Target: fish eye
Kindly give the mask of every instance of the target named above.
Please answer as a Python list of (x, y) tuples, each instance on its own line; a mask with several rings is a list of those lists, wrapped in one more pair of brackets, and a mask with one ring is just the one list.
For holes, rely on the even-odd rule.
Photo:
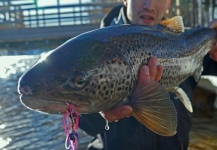
[(74, 77), (74, 81), (73, 81), (75, 86), (78, 88), (82, 88), (85, 84), (85, 76), (83, 75), (77, 75)]

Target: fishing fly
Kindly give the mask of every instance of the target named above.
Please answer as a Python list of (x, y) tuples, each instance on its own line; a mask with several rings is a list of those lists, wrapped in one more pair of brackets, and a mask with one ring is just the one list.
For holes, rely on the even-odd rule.
[(67, 104), (68, 108), (67, 106), (67, 111), (64, 113), (62, 121), (65, 135), (66, 135), (65, 146), (66, 149), (72, 150), (76, 150), (78, 147), (78, 132), (77, 134), (79, 120), (79, 116), (77, 112), (75, 111), (73, 106), (69, 104)]

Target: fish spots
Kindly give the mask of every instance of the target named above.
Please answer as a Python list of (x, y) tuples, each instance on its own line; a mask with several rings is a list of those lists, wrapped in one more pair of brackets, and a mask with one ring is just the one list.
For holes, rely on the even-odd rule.
[(125, 72), (125, 71), (122, 67), (120, 70), (121, 74), (124, 74)]
[(113, 90), (114, 87), (114, 83), (111, 83), (110, 86)]
[(152, 53), (150, 52), (147, 53), (149, 54), (147, 55), (152, 56)]
[(107, 89), (105, 92), (106, 97), (109, 93), (109, 91)]
[(92, 81), (91, 86), (91, 88), (96, 88), (96, 83), (95, 85)]
[(102, 100), (104, 101), (105, 100), (110, 100), (108, 99), (112, 100), (112, 94), (114, 94), (113, 91), (114, 90), (108, 87), (110, 87), (109, 83), (103, 82), (101, 83), (99, 83), (101, 84), (97, 86), (101, 86), (100, 90), (97, 90), (98, 94), (97, 97)]
[(122, 79), (122, 84), (125, 84), (126, 80), (127, 79)]
[(100, 74), (99, 77), (101, 80), (103, 78), (103, 74)]
[(126, 85), (124, 90), (127, 91), (128, 91), (128, 87)]
[(85, 88), (84, 91), (87, 92), (89, 91), (89, 88)]
[(93, 88), (92, 93), (94, 96), (96, 93), (96, 92)]
[(108, 105), (113, 106), (118, 101), (116, 100), (121, 101), (127, 96), (130, 94), (129, 91), (131, 92), (132, 86), (133, 76), (131, 67), (126, 60), (121, 59), (115, 55), (110, 55), (110, 57), (116, 56), (110, 60), (106, 60), (104, 64), (94, 70), (90, 71), (89, 73), (90, 77), (88, 78), (92, 79), (88, 82), (88, 85), (84, 88), (82, 92), (87, 95), (88, 95), (88, 98), (91, 102), (92, 107), (95, 108), (100, 108), (110, 106)]
[(130, 79), (131, 75), (130, 77), (130, 74), (127, 74), (127, 77), (125, 78)]
[(130, 85), (130, 81), (128, 79), (125, 83), (125, 85)]
[(121, 89), (122, 87), (122, 89), (120, 90), (125, 91), (125, 85), (122, 85)]
[(107, 88), (107, 86), (105, 84), (103, 87), (104, 92)]

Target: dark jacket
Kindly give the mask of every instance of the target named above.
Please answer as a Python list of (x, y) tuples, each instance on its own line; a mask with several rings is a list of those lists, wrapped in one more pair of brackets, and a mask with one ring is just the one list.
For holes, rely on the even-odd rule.
[[(188, 112), (181, 102), (175, 95), (171, 93), (170, 95), (173, 102), (176, 108), (178, 117), (178, 121), (177, 134), (171, 137), (166, 137), (158, 135), (148, 129), (140, 123), (133, 117), (128, 117), (120, 120), (116, 122), (109, 123), (110, 130), (105, 130), (105, 121), (98, 113), (86, 115), (81, 115), (80, 120), (80, 128), (90, 135), (95, 137), (93, 143), (90, 143), (88, 149), (91, 150), (153, 150), (182, 150), (187, 149), (189, 142), (189, 134), (191, 126), (192, 120), (192, 114)], [(101, 27), (113, 25), (117, 25), (129, 23), (125, 13), (125, 7), (121, 6), (117, 6), (106, 16), (103, 19), (101, 23)], [(217, 67), (217, 63), (213, 61), (206, 55), (204, 62), (204, 70), (203, 74), (213, 74), (217, 75)], [(192, 93), (197, 83), (195, 81), (193, 77), (190, 77), (179, 86), (186, 92), (190, 99), (192, 99)]]

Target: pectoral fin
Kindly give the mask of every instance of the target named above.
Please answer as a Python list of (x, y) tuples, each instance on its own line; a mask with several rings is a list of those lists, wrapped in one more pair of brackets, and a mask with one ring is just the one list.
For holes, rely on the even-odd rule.
[(176, 110), (172, 102), (168, 93), (160, 84), (154, 81), (146, 81), (139, 83), (139, 84), (132, 94), (132, 98), (129, 103), (133, 110), (132, 116), (133, 116), (140, 122), (154, 132), (161, 135), (166, 136), (171, 136), (176, 134), (177, 122), (177, 115)]

